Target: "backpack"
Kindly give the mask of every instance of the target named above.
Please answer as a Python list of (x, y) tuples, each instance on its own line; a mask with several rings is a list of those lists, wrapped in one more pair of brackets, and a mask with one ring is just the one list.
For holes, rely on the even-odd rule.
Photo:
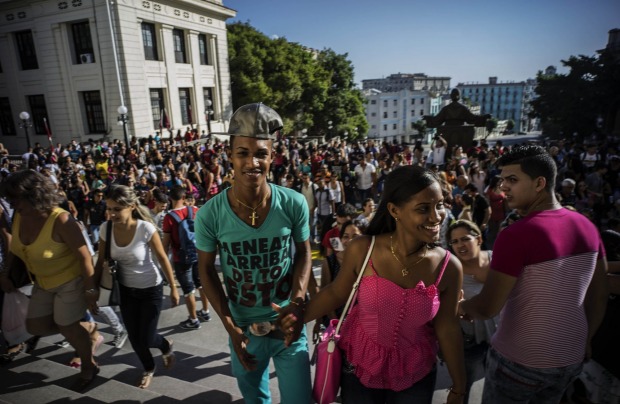
[(194, 227), (195, 222), (194, 219), (194, 211), (192, 207), (187, 207), (188, 215), (185, 219), (181, 220), (180, 216), (174, 211), (170, 212), (171, 215), (178, 224), (179, 248), (178, 257), (181, 264), (191, 264), (198, 261), (197, 254)]

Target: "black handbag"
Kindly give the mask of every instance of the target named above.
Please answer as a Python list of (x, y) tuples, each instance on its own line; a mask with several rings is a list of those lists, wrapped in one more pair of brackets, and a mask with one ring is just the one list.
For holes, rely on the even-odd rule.
[(119, 267), (117, 261), (111, 259), (110, 255), (112, 232), (112, 222), (108, 220), (106, 229), (107, 231), (107, 235), (106, 246), (103, 259), (104, 259), (103, 271), (100, 280), (99, 297), (98, 302), (99, 306), (116, 306), (120, 305), (120, 288), (118, 276)]
[(25, 263), (22, 259), (15, 255), (11, 254), (12, 261), (9, 263), (8, 276), (15, 288), (19, 288), (33, 283), (33, 279)]

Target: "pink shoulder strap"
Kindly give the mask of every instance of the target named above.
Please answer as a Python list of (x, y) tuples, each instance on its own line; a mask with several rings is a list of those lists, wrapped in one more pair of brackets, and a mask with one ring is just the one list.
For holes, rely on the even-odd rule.
[(446, 255), (441, 269), (436, 281), (434, 284), (436, 286), (439, 284), (442, 278), (444, 272), (446, 268), (450, 258), (450, 253), (447, 249), (446, 251)]

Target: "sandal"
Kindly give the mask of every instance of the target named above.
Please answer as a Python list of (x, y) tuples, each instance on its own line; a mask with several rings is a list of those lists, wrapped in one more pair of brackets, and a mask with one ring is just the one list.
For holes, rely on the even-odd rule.
[(74, 352), (74, 355), (70, 362), (67, 364), (68, 366), (76, 369), (80, 369), (81, 367), (81, 360), (78, 355), (77, 352)]
[(168, 340), (169, 346), (169, 350), (166, 354), (162, 354), (162, 358), (163, 364), (165, 369), (170, 369), (174, 366), (175, 362), (175, 355), (173, 351), (173, 340)]
[(151, 370), (153, 371), (144, 372), (141, 378), (139, 383), (137, 385), (138, 388), (145, 389), (149, 387), (153, 379), (155, 370)]
[(87, 378), (80, 376), (77, 381), (73, 384), (72, 389), (72, 390), (76, 391), (80, 391), (84, 389), (93, 382), (100, 371), (100, 370), (99, 366), (96, 366), (93, 371), (91, 377)]

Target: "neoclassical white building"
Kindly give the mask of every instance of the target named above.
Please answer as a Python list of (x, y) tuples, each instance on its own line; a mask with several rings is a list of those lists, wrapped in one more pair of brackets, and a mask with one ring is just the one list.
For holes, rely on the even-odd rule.
[(231, 90), (226, 29), (226, 20), (236, 15), (235, 11), (224, 6), (221, 0), (47, 0), (36, 1), (15, 0), (0, 0), (0, 140), (13, 152), (24, 151), (28, 143), (20, 114), (23, 110), (30, 115), (30, 126), (26, 128), (32, 145), (37, 142), (47, 146), (46, 121), (53, 135), (53, 142), (65, 143), (105, 137), (123, 139), (123, 127), (118, 125), (120, 105), (126, 105), (128, 118), (127, 128), (129, 136), (148, 136), (167, 124), (174, 131), (191, 126), (199, 130), (225, 131), (232, 112)]

